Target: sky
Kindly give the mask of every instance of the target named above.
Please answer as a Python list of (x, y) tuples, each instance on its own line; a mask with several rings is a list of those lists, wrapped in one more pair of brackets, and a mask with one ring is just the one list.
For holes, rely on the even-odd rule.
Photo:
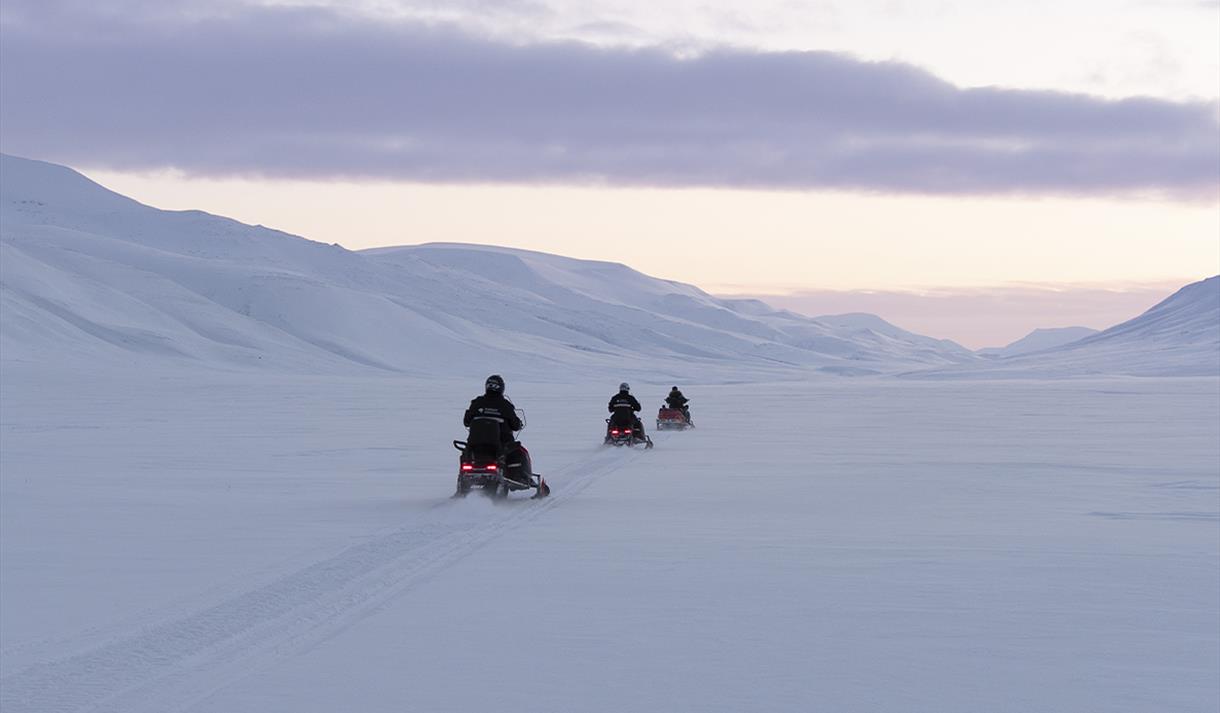
[(755, 295), (810, 314), (872, 310), (902, 326), (978, 347), (1010, 342), (1037, 326), (1110, 326), (1187, 283), (1220, 272), (1220, 2), (1208, 0), (1029, 2), (903, 0), (713, 2), (410, 0), (327, 2), (6, 0), (0, 8), (0, 151), (64, 163), (116, 190), (158, 207), (202, 209), (353, 248), (441, 241), (491, 243), (626, 263), (651, 275), (693, 283), (715, 293)]

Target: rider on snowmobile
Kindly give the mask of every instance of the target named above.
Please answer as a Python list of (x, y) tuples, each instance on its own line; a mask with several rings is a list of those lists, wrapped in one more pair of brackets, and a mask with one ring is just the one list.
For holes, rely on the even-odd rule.
[(676, 385), (674, 385), (665, 400), (668, 406), (672, 409), (680, 410), (683, 414), (685, 419), (689, 424), (691, 420), (688, 405), (689, 401), (682, 393)]
[[(524, 425), (517, 413), (515, 407), (504, 395), (505, 382), (499, 374), (493, 374), (485, 380), (485, 394), (472, 400), (464, 415), (463, 422), (465, 427), (470, 428), (474, 422), (483, 420), (492, 421), (498, 425), (499, 439), (499, 446), (506, 455), (506, 459), (512, 467), (509, 473), (516, 473), (527, 480), (532, 473), (528, 452), (521, 443), (515, 440), (514, 432), (522, 429)], [(520, 469), (516, 467), (517, 462), (521, 464)]]
[(646, 439), (642, 422), (635, 414), (642, 408), (638, 400), (630, 394), (630, 387), (628, 383), (624, 382), (620, 384), (618, 393), (611, 397), (607, 408), (611, 414), (611, 424), (621, 427), (631, 426), (637, 439), (642, 440)]

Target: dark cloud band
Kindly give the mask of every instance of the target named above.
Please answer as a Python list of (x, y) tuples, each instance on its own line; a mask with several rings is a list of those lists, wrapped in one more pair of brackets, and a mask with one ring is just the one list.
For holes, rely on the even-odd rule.
[(196, 174), (375, 178), (467, 182), (602, 182), (631, 185), (815, 188), (936, 193), (1103, 193), (1150, 190), (1187, 196), (1214, 195), (1220, 185), (1220, 134), (1215, 104), (1138, 98), (1118, 101), (1047, 91), (957, 88), (909, 64), (866, 62), (827, 52), (766, 53), (723, 49), (684, 59), (662, 50), (605, 49), (574, 43), (515, 45), (416, 24), (377, 23), (328, 11), (234, 6), (218, 16), (187, 19), (165, 12), (144, 21), (114, 14), (59, 22), (10, 10), (0, 46), (0, 141), (8, 152), (90, 165), (132, 169), (174, 167)]

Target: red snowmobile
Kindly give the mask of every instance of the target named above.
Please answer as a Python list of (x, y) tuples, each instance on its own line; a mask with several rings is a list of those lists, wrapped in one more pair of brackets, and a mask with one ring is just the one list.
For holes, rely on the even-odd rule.
[(695, 428), (690, 419), (689, 410), (685, 408), (674, 408), (666, 404), (662, 404), (658, 411), (656, 426), (657, 430), (684, 430), (688, 428)]

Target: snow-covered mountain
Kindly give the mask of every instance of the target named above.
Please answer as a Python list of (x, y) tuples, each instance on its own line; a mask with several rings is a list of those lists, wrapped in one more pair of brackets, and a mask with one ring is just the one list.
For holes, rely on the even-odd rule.
[(484, 246), (436, 244), (356, 252), (197, 211), (161, 211), (123, 197), (62, 166), (6, 156), (0, 162), (0, 297), (3, 309), (0, 349), (5, 360), (75, 359), (132, 362), (147, 358), (183, 360), (221, 368), (269, 367), (309, 371), (340, 371), (372, 368), (421, 374), (479, 374), (491, 368), (544, 375), (557, 367), (596, 372), (607, 369), (666, 377), (700, 371), (772, 373), (814, 369), (832, 373), (881, 373), (968, 362), (977, 357), (962, 348), (893, 329), (874, 329), (810, 319), (751, 300), (719, 299), (689, 285), (648, 277), (623, 265)]
[(1121, 375), (1144, 376), (1220, 376), (1220, 276), (1215, 276), (1186, 286), (1137, 317), (1102, 331), (1062, 345), (960, 367), (939, 368), (910, 375), (938, 377), (972, 376), (995, 377)]
[(1097, 333), (1099, 330), (1081, 326), (1054, 328), (1042, 328), (1036, 329), (1023, 337), (1003, 347), (995, 347), (976, 350), (979, 355), (987, 357), (1005, 358), (1062, 346)]
[(1186, 286), (1137, 317), (1091, 336), (1045, 352), (1045, 359), (1050, 363), (1097, 371), (1139, 374), (1165, 374), (1220, 375), (1220, 275), (1209, 278)]
[(928, 354), (950, 353), (956, 355), (962, 362), (969, 361), (973, 354), (970, 350), (949, 339), (939, 339), (917, 334), (893, 325), (877, 315), (868, 313), (848, 313), (837, 315), (826, 315), (815, 317), (816, 321), (837, 329), (846, 330), (857, 336), (877, 335), (906, 344), (922, 345), (926, 349)]

